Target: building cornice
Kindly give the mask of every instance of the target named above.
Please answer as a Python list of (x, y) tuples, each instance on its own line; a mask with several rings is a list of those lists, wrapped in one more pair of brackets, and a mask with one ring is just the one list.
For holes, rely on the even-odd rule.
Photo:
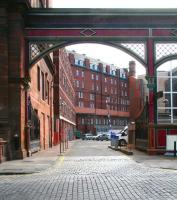
[(49, 8), (45, 9), (38, 9), (32, 10), (27, 14), (33, 13), (33, 15), (47, 15), (66, 16), (100, 16), (98, 15), (105, 16), (165, 16), (177, 16), (177, 9), (175, 8), (159, 8), (155, 9), (151, 8), (146, 9), (142, 8)]

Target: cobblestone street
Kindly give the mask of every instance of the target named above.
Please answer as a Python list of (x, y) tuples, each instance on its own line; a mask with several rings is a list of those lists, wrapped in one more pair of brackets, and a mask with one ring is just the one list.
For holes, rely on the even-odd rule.
[(85, 141), (76, 141), (64, 156), (60, 157), (54, 166), (40, 173), (25, 175), (10, 175), (6, 176), (4, 175), (0, 176), (0, 200), (49, 200), (95, 200), (113, 200), (111, 199), (118, 200), (129, 199), (134, 200), (138, 199), (151, 200), (177, 200), (177, 192), (176, 188), (177, 182), (177, 174), (175, 170), (150, 168), (136, 162), (130, 157), (126, 156), (119, 152), (109, 149), (108, 146), (109, 142)]

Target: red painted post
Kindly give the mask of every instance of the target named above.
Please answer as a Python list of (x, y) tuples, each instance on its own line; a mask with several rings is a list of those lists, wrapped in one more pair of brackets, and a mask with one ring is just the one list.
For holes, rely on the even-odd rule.
[[(149, 90), (149, 111), (148, 109), (149, 115), (149, 135), (148, 140), (149, 147), (148, 147), (150, 151), (155, 148), (155, 144), (154, 129), (154, 113), (155, 115), (154, 108), (154, 100), (155, 102), (154, 94), (154, 90), (155, 89), (151, 88)], [(147, 51), (148, 67), (148, 76), (153, 78), (154, 79), (155, 79), (154, 74), (155, 69), (154, 68), (154, 42), (152, 38), (149, 38), (147, 44)]]

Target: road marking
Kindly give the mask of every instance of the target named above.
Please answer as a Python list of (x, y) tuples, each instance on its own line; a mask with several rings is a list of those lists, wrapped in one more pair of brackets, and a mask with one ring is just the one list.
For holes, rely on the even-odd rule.
[(64, 161), (65, 157), (62, 155), (59, 160), (60, 164), (62, 165)]

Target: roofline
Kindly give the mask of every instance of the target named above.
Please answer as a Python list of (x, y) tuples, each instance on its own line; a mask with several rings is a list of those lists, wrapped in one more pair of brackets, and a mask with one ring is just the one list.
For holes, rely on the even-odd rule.
[(142, 8), (44, 8), (46, 9), (40, 8), (33, 8), (28, 10), (28, 14), (26, 15), (49, 15), (68, 16), (73, 16), (71, 15), (78, 16), (100, 16), (98, 15), (105, 16), (177, 16), (177, 8), (146, 8), (148, 9)]

